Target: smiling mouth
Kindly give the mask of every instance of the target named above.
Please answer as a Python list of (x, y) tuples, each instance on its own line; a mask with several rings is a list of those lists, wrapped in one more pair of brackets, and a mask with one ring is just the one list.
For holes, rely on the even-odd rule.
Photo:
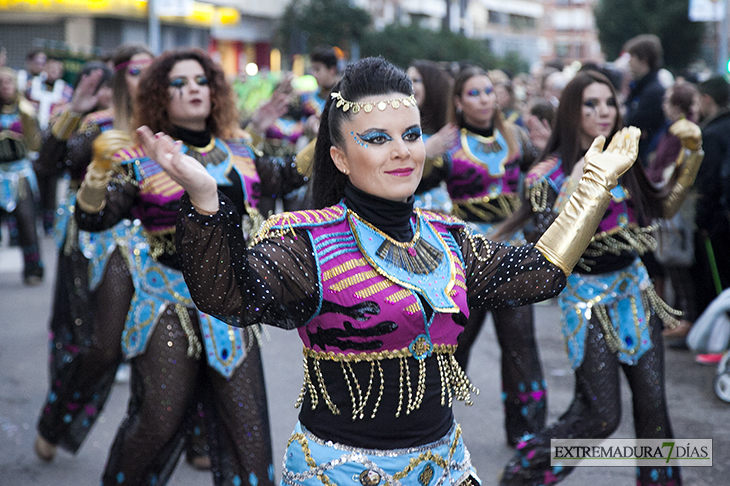
[(386, 171), (386, 174), (392, 175), (400, 177), (404, 177), (409, 175), (413, 173), (414, 169), (412, 168), (404, 168), (400, 169), (396, 169), (391, 171)]

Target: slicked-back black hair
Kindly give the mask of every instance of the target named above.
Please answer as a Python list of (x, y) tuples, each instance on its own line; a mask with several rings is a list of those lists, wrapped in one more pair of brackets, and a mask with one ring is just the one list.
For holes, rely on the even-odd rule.
[[(353, 116), (352, 111), (344, 112), (341, 108), (337, 108), (330, 97), (326, 102), (320, 122), (320, 127), (315, 147), (312, 183), (312, 199), (315, 208), (322, 208), (337, 204), (344, 195), (344, 188), (349, 178), (337, 169), (329, 153), (332, 146), (343, 148), (345, 139), (341, 129), (342, 123)], [(340, 81), (332, 88), (332, 92), (339, 92), (344, 99), (355, 102), (370, 96), (399, 93), (409, 97), (413, 92), (411, 81), (405, 72), (381, 57), (369, 57), (357, 61), (347, 66)]]

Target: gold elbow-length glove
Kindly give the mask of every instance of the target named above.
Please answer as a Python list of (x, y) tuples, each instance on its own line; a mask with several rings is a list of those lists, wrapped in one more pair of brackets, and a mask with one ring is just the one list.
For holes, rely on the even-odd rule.
[(670, 126), (669, 131), (680, 139), (682, 147), (675, 162), (675, 169), (679, 174), (671, 191), (662, 202), (662, 216), (668, 219), (673, 217), (679, 210), (688, 195), (688, 191), (694, 182), (704, 156), (702, 148), (702, 136), (700, 128), (694, 123), (686, 119), (681, 119)]
[(92, 145), (92, 162), (88, 167), (82, 184), (77, 194), (77, 204), (84, 211), (88, 213), (99, 213), (104, 207), (107, 187), (112, 174), (113, 155), (121, 149), (132, 147), (133, 143), (129, 133), (119, 130), (108, 130), (95, 139)]
[(617, 186), (618, 178), (630, 168), (637, 158), (640, 130), (634, 126), (623, 129), (614, 135), (607, 149), (603, 151), (605, 137), (601, 136), (597, 137), (586, 154), (582, 178), (564, 208), (538, 241), (535, 246), (547, 259), (569, 275), (589, 244), (611, 200), (610, 190)]

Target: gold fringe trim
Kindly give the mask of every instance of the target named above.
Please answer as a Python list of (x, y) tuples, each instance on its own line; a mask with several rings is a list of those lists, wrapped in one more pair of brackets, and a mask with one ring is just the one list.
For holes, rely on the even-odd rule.
[(188, 340), (188, 344), (187, 355), (190, 357), (195, 357), (195, 359), (199, 359), (202, 351), (202, 345), (195, 332), (189, 315), (186, 307), (180, 304), (175, 304), (174, 308), (179, 320)]
[[(399, 401), (395, 416), (399, 417), (403, 411), (407, 415), (420, 408), (425, 395), (426, 381), (426, 360), (418, 360), (417, 378), (411, 376), (408, 359), (413, 356), (409, 349), (362, 354), (345, 355), (332, 352), (319, 352), (305, 347), (303, 352), (304, 380), (295, 408), (302, 406), (306, 393), (310, 395), (312, 410), (317, 408), (321, 394), (322, 399), (333, 414), (338, 415), (342, 412), (332, 401), (328, 392), (320, 364), (323, 359), (339, 363), (348, 389), (352, 407), (352, 420), (363, 419), (372, 396), (376, 395), (370, 418), (375, 417), (383, 396), (385, 379), (381, 363), (383, 359), (399, 359)], [(432, 351), (437, 361), (441, 382), (441, 404), (451, 406), (454, 398), (472, 406), (471, 393), (478, 395), (479, 391), (470, 381), (453, 356), (456, 349), (456, 345), (434, 345)], [(352, 365), (363, 362), (370, 363), (369, 381), (366, 385), (359, 382)], [(376, 378), (380, 383), (375, 384)]]
[(644, 324), (640, 326), (637, 303), (634, 296), (629, 297), (630, 302), (634, 319), (637, 344), (635, 348), (631, 349), (624, 347), (620, 337), (615, 328), (608, 313), (607, 305), (595, 305), (591, 306), (591, 310), (596, 316), (603, 330), (606, 343), (610, 351), (614, 353), (620, 352), (629, 355), (634, 355), (640, 348), (639, 343), (641, 334), (648, 325), (650, 320), (652, 311), (656, 314), (659, 319), (671, 329), (680, 324), (676, 317), (683, 315), (682, 311), (674, 309), (664, 302), (657, 294), (653, 286), (649, 287), (641, 291), (641, 297), (645, 312), (644, 319)]
[(547, 180), (541, 180), (536, 182), (529, 188), (527, 190), (533, 213), (534, 212), (545, 212), (548, 208), (548, 200), (550, 192), (550, 186)]
[(641, 254), (655, 250), (657, 246), (656, 240), (651, 234), (658, 227), (654, 225), (646, 227), (631, 226), (627, 227), (620, 227), (613, 230), (595, 235), (577, 265), (586, 271), (590, 271), (592, 266), (595, 262), (586, 258), (593, 258), (608, 254), (618, 255), (625, 251), (635, 251)]

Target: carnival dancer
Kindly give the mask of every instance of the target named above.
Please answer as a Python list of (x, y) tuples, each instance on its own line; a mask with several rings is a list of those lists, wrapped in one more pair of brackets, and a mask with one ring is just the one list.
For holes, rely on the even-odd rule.
[(565, 210), (536, 245), (516, 247), (495, 243), (473, 233), (456, 217), (412, 209), (413, 194), (421, 178), (425, 155), (419, 116), (408, 75), (381, 58), (366, 58), (349, 65), (325, 107), (316, 148), (313, 187), (317, 209), (272, 216), (247, 250), (236, 208), (217, 188), (215, 180), (168, 137), (140, 129), (144, 146), (187, 191), (182, 199), (176, 236), (183, 272), (197, 306), (241, 326), (264, 323), (298, 331), (304, 343), (304, 385), (298, 402), (303, 406), (286, 452), (282, 485), (359, 484), (366, 485), (480, 484), (450, 408), (454, 399), (470, 402), (473, 388), (453, 356), (457, 340), (471, 309), (525, 304), (556, 295), (594, 232), (618, 176), (634, 162), (639, 134), (633, 128), (619, 133), (602, 154), (603, 138), (597, 140), (588, 158), (586, 174)]
[[(456, 76), (453, 87), (453, 117), (458, 123), (461, 132), (444, 155), (428, 160), (419, 192), (444, 180), (453, 205), (453, 214), (465, 220), (478, 232), (490, 237), (497, 224), (507, 218), (519, 205), (518, 185), (523, 168), (529, 167), (536, 154), (526, 133), (520, 128), (506, 122), (497, 104), (493, 86), (486, 72), (476, 67), (467, 67)], [(514, 446), (524, 434), (536, 432), (544, 426), (547, 406), (546, 389), (534, 334), (534, 317), (532, 306), (508, 307), (491, 310), (501, 354), (502, 397), (505, 413), (505, 428), (507, 444)], [(470, 351), (486, 318), (487, 308), (471, 312), (468, 324), (459, 340), (456, 357), (463, 369), (467, 367)], [(516, 245), (524, 243), (521, 231), (507, 237), (508, 243)]]
[[(659, 192), (649, 183), (640, 164), (634, 165), (611, 191), (611, 201), (587, 250), (583, 253), (558, 300), (562, 313), (562, 328), (571, 365), (575, 373), (575, 394), (572, 404), (556, 423), (518, 444), (516, 454), (503, 471), (502, 485), (550, 485), (565, 478), (573, 467), (556, 465), (551, 467), (550, 438), (605, 438), (612, 434), (620, 422), (621, 408), (619, 370), (624, 372), (632, 393), (634, 426), (638, 438), (672, 438), (672, 432), (666, 404), (661, 320), (670, 325), (677, 324), (673, 311), (655, 293), (650, 279), (638, 256), (656, 246), (647, 225), (655, 217), (669, 217), (678, 210), (697, 173), (702, 158), (700, 129), (694, 123), (684, 120), (673, 125), (671, 131), (681, 140), (682, 148), (676, 161), (677, 169), (667, 185)], [(553, 229), (551, 223), (572, 209), (564, 203), (573, 191), (585, 166), (590, 163), (590, 153), (585, 153), (594, 137), (614, 135), (621, 125), (615, 90), (607, 77), (593, 71), (579, 72), (563, 91), (558, 108), (556, 122), (543, 159), (531, 169), (525, 180), (525, 209), (505, 223), (504, 233), (508, 234), (529, 219), (524, 231), (532, 242)], [(676, 467), (637, 467), (637, 485), (681, 485), (680, 470)]]
[(22, 277), (25, 285), (38, 285), (42, 282), (44, 271), (40, 251), (36, 223), (35, 196), (38, 190), (36, 179), (31, 162), (28, 158), (28, 152), (38, 150), (41, 140), (41, 136), (35, 115), (35, 111), (28, 101), (19, 94), (17, 87), (17, 74), (12, 68), (2, 67), (0, 71), (0, 215), (7, 214), (17, 222), (19, 241), (22, 250), (24, 264)]
[[(449, 74), (437, 62), (426, 60), (414, 60), (407, 69), (407, 73), (413, 85), (414, 94), (421, 116), (421, 125), (426, 151), (426, 158), (436, 158), (444, 153), (457, 142), (459, 135), (458, 128), (455, 124), (448, 122), (451, 104), (451, 90), (452, 80)], [(451, 201), (443, 180), (439, 185), (423, 193), (417, 194), (414, 205), (420, 208), (450, 213), (452, 209)]]
[[(114, 74), (102, 63), (88, 62), (82, 70), (71, 102), (45, 135), (36, 166), (37, 173), (54, 179), (65, 173), (69, 176), (68, 190), (59, 208), (56, 229), (58, 258), (49, 342), (50, 388), (37, 425), (38, 433), (34, 446), (36, 454), (45, 461), (53, 460), (59, 445), (72, 453), (76, 453), (101, 412), (108, 397), (121, 359), (121, 335), (134, 290), (129, 268), (124, 255), (139, 229), (127, 219), (105, 232), (91, 233), (78, 229), (73, 216), (76, 192), (92, 158), (92, 143), (102, 133), (113, 128), (129, 131), (132, 112), (132, 102), (140, 75), (154, 57), (143, 45), (122, 45), (112, 59), (116, 68)], [(113, 86), (111, 94), (103, 93), (108, 80)]]
[[(175, 242), (175, 219), (183, 191), (140, 146), (131, 146), (116, 130), (103, 133), (94, 144), (95, 155), (78, 195), (75, 218), (81, 228), (90, 231), (107, 229), (125, 218), (141, 219), (145, 244), (132, 249), (128, 257), (136, 287), (131, 309), (121, 338), (123, 353), (132, 360), (131, 395), (127, 414), (112, 445), (103, 478), (103, 484), (164, 484), (173, 470), (186, 440), (186, 425), (200, 397), (204, 401), (214, 481), (218, 485), (264, 485), (273, 483), (269, 423), (260, 352), (253, 328), (234, 330), (224, 323), (195, 309), (180, 271)], [(175, 135), (175, 146), (195, 160), (233, 202), (239, 213), (256, 220), (258, 199), (304, 183), (292, 161), (257, 156), (239, 133), (231, 89), (222, 70), (205, 52), (195, 49), (166, 52), (152, 63), (139, 83), (135, 122)], [(111, 167), (114, 177), (106, 176)]]

